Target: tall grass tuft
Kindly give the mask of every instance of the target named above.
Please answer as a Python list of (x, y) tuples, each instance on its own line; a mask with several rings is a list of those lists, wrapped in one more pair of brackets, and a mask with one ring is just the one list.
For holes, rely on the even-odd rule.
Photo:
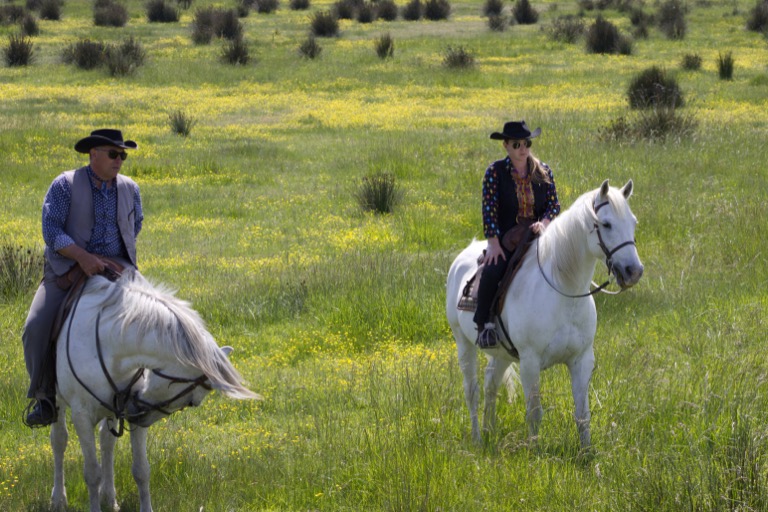
[(10, 35), (8, 44), (4, 49), (5, 62), (10, 67), (15, 67), (26, 66), (32, 63), (34, 56), (34, 46), (30, 37), (22, 35)]
[(169, 114), (168, 122), (173, 133), (186, 137), (190, 135), (192, 128), (198, 123), (195, 119), (182, 110), (177, 110)]
[(318, 43), (316, 38), (313, 34), (309, 34), (309, 35), (299, 46), (298, 51), (301, 56), (307, 59), (312, 60), (319, 57), (323, 50), (322, 46)]
[(475, 63), (475, 57), (473, 52), (467, 48), (461, 45), (457, 46), (448, 46), (443, 53), (443, 64), (447, 67), (453, 69), (466, 69), (474, 67)]
[(394, 209), (396, 205), (400, 203), (403, 197), (403, 193), (397, 183), (395, 175), (387, 172), (377, 172), (363, 177), (354, 193), (355, 198), (358, 204), (363, 210), (370, 211), (381, 214), (391, 213)]
[(717, 62), (718, 66), (718, 74), (720, 79), (725, 80), (733, 80), (733, 75), (735, 63), (731, 52), (726, 52), (725, 54), (719, 53)]
[(700, 69), (702, 64), (702, 57), (697, 53), (688, 53), (683, 56), (681, 67), (686, 70), (696, 71)]
[(228, 41), (224, 44), (222, 51), (221, 60), (226, 63), (234, 65), (245, 65), (249, 63), (251, 59), (249, 49), (247, 44), (243, 38), (236, 38), (236, 39)]
[(41, 250), (3, 244), (0, 248), (0, 297), (11, 299), (22, 296), (34, 290), (42, 277), (44, 260), (43, 254)]
[(534, 24), (538, 22), (539, 14), (537, 10), (533, 8), (528, 0), (517, 0), (512, 10), (515, 19), (517, 23), (522, 25), (527, 24)]
[(451, 6), (448, 0), (427, 0), (424, 4), (424, 18), (433, 21), (445, 20), (449, 18), (451, 11)]
[(383, 59), (392, 58), (394, 54), (394, 40), (390, 34), (386, 33), (381, 36), (374, 41), (374, 46), (376, 53), (380, 59), (385, 60)]
[(338, 35), (339, 29), (339, 23), (337, 18), (329, 11), (317, 11), (310, 19), (311, 30), (314, 35), (320, 37), (334, 37)]
[(21, 29), (21, 34), (24, 36), (36, 36), (40, 34), (40, 29), (37, 21), (33, 14), (27, 13), (22, 19), (20, 23)]

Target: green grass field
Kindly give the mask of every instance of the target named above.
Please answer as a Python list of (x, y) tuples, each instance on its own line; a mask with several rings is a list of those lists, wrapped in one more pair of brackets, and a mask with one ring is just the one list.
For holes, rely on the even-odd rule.
[[(764, 204), (768, 183), (768, 39), (744, 28), (754, 0), (688, 1), (686, 38), (671, 42), (656, 28), (634, 43), (632, 55), (587, 54), (583, 38), (573, 45), (550, 40), (545, 29), (559, 16), (580, 13), (576, 2), (535, 1), (539, 24), (510, 26), (505, 32), (489, 31), (480, 1), (454, 1), (449, 21), (342, 22), (338, 38), (317, 38), (324, 50), (318, 60), (301, 59), (297, 49), (308, 33), (310, 13), (331, 8), (331, 1), (313, 2), (310, 11), (291, 11), (285, 1), (274, 14), (252, 14), (242, 19), (253, 62), (243, 67), (221, 63), (222, 40), (196, 46), (191, 40), (193, 11), (203, 6), (235, 7), (235, 3), (197, 0), (176, 24), (147, 23), (143, 1), (126, 0), (131, 19), (124, 28), (93, 27), (91, 1), (65, 0), (60, 21), (40, 21), (32, 66), (0, 68), (0, 246), (41, 250), (40, 207), (49, 183), (59, 173), (86, 163), (71, 147), (94, 128), (117, 127), (140, 145), (122, 169), (141, 186), (146, 219), (139, 241), (140, 270), (151, 280), (171, 285), (200, 312), (221, 345), (234, 345), (233, 362), (264, 402), (236, 402), (213, 394), (201, 407), (171, 417), (149, 430), (152, 499), (158, 511), (442, 510), (747, 511), (768, 509), (768, 367), (765, 358), (768, 264)], [(597, 365), (590, 391), (594, 456), (580, 456), (566, 368), (554, 368), (542, 374), (544, 417), (538, 445), (527, 444), (523, 398), (499, 402), (499, 427), (480, 448), (472, 444), (455, 350), (444, 312), (444, 283), (451, 261), (474, 237), (481, 238), (480, 187), (484, 168), (504, 152), (488, 135), (508, 120), (521, 118), (544, 131), (532, 150), (553, 168), (563, 206), (608, 178), (616, 187), (634, 179), (633, 211), (638, 218), (637, 247), (646, 269), (642, 281), (627, 294), (598, 297)], [(29, 431), (21, 422), (27, 384), (20, 337), (34, 286), (0, 295), (0, 511), (48, 511), (53, 469), (47, 429)], [(621, 116), (631, 117), (626, 94), (633, 76), (657, 64), (677, 79), (697, 127), (691, 136), (604, 142), (598, 133)], [(147, 51), (147, 63), (130, 76), (113, 78), (103, 68), (87, 71), (60, 62), (63, 48), (83, 38), (115, 43), (133, 35)], [(353, 197), (362, 177), (380, 171), (393, 173), (405, 196), (391, 215), (363, 213)], [(72, 428), (66, 466), (70, 511), (86, 511), (87, 497), (78, 442)], [(130, 443), (122, 440), (117, 455), (117, 490), (123, 511), (138, 511), (138, 497), (130, 472)], [(447, 69), (441, 62), (448, 45), (467, 47), (477, 58), (474, 70)], [(187, 139), (171, 132), (167, 116), (180, 109), (198, 122)], [(374, 40), (386, 32), (395, 40), (394, 58), (382, 62), (374, 52)], [(717, 57), (731, 51), (735, 62), (733, 81), (718, 78)], [(627, 14), (610, 8), (601, 13), (627, 34), (633, 30)], [(688, 52), (702, 56), (701, 70), (685, 72), (679, 63)], [(19, 26), (0, 24), (0, 50)], [(589, 24), (599, 14), (595, 10), (582, 13)]]

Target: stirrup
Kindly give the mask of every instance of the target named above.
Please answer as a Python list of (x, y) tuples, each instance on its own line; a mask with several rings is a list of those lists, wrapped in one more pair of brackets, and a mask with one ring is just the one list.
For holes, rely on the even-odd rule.
[(476, 341), (476, 345), (481, 349), (490, 348), (496, 347), (498, 343), (498, 335), (495, 329), (495, 325), (492, 327), (486, 327), (479, 333)]
[[(48, 426), (56, 422), (58, 418), (58, 408), (53, 400), (46, 398), (40, 399), (31, 399), (27, 406), (25, 408), (22, 414), (22, 423), (29, 428), (40, 428)], [(40, 406), (41, 421), (38, 423), (29, 423), (29, 417), (35, 410), (38, 405)], [(53, 411), (53, 416), (49, 419), (42, 418), (43, 414), (43, 403), (47, 403)]]

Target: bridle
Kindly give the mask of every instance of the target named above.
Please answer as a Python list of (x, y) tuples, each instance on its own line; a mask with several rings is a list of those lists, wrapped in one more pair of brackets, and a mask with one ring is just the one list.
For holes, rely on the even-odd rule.
[(138, 368), (124, 389), (119, 388), (108, 371), (104, 360), (99, 330), (101, 311), (97, 314), (95, 326), (95, 342), (100, 365), (105, 376), (113, 392), (112, 404), (108, 404), (96, 395), (77, 374), (73, 365), (70, 352), (70, 333), (76, 310), (85, 288), (83, 284), (73, 305), (69, 318), (66, 347), (68, 364), (75, 379), (100, 405), (112, 413), (118, 422), (117, 430), (109, 425), (109, 431), (116, 437), (122, 436), (124, 432), (124, 424), (126, 420), (133, 425), (150, 411), (157, 411), (167, 416), (177, 411), (167, 411), (166, 408), (175, 401), (191, 393), (199, 386), (211, 391), (211, 386), (206, 375), (195, 378), (187, 378), (170, 376), (157, 369), (151, 369), (152, 373), (169, 381), (169, 385), (177, 383), (185, 383), (190, 384), (171, 398), (158, 403), (153, 403), (141, 399), (133, 387), (144, 375), (146, 368)]
[[(623, 242), (612, 249), (608, 248), (603, 239), (601, 233), (599, 223), (595, 220), (593, 223), (593, 231), (596, 231), (598, 238), (598, 245), (605, 256), (605, 264), (608, 270), (609, 276), (615, 275), (612, 256), (621, 249), (630, 245), (636, 245), (635, 240), (627, 241)], [(611, 292), (604, 289), (610, 284), (610, 278), (599, 286), (592, 282), (592, 285), (597, 287), (588, 292), (583, 294), (575, 295), (566, 294), (557, 288), (549, 279), (542, 268), (539, 256), (539, 239), (537, 239), (537, 261), (539, 269), (544, 279), (550, 287), (563, 296), (571, 298), (580, 298), (587, 297), (599, 292), (615, 295), (623, 291), (623, 289), (616, 292)], [(593, 206), (594, 219), (597, 219), (597, 212), (604, 206), (609, 205), (609, 201), (605, 201)]]

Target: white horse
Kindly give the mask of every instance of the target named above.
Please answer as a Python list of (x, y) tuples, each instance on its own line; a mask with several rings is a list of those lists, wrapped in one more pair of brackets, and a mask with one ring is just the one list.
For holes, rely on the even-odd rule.
[[(122, 434), (123, 420), (131, 423), (132, 473), (138, 487), (141, 512), (152, 512), (149, 488), (149, 465), (146, 452), (147, 428), (156, 421), (187, 406), (197, 406), (214, 388), (235, 399), (261, 398), (242, 385), (240, 376), (227, 358), (232, 348), (217, 345), (197, 313), (187, 304), (168, 291), (154, 287), (137, 272), (128, 271), (114, 283), (97, 276), (89, 279), (64, 324), (57, 344), (57, 383), (59, 415), (51, 430), (51, 441), (54, 457), (54, 483), (51, 500), (54, 510), (66, 509), (67, 503), (63, 467), (64, 452), (67, 444), (66, 407), (70, 408), (73, 423), (79, 438), (84, 461), (84, 476), (88, 489), (91, 512), (101, 511), (100, 505), (118, 511), (113, 472), (116, 435)], [(97, 455), (94, 428), (100, 422), (101, 464)]]
[[(526, 404), (526, 420), (531, 440), (536, 438), (543, 413), (539, 391), (540, 372), (558, 363), (566, 364), (570, 373), (576, 420), (582, 449), (590, 446), (590, 417), (588, 389), (594, 365), (593, 344), (597, 320), (594, 300), (588, 292), (597, 261), (604, 258), (609, 269), (622, 289), (632, 287), (641, 277), (644, 270), (633, 241), (637, 220), (626, 201), (632, 194), (633, 184), (631, 180), (620, 190), (609, 186), (607, 179), (599, 189), (584, 194), (567, 210), (553, 221), (525, 255), (522, 265), (505, 298), (497, 326), (499, 337), (506, 347), (498, 346), (485, 351), (489, 361), (485, 371), (485, 401), (483, 431), (493, 430), (496, 420), (496, 398), (500, 382), (505, 379), (512, 398), (515, 393), (515, 368), (510, 364), (517, 361)], [(458, 256), (451, 266), (447, 280), (447, 317), (457, 344), (459, 363), (463, 374), (465, 399), (470, 413), (473, 441), (482, 442), (478, 422), (478, 400), (476, 329), (472, 313), (458, 310), (457, 305), (466, 282), (474, 274), (486, 242), (475, 241)]]

